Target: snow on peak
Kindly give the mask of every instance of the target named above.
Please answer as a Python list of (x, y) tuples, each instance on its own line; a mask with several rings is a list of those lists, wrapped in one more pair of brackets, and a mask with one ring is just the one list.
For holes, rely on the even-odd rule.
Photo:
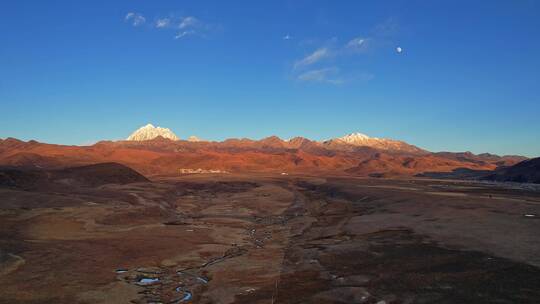
[(344, 144), (352, 146), (364, 146), (384, 150), (400, 151), (403, 152), (418, 153), (425, 152), (419, 148), (401, 141), (389, 139), (373, 137), (360, 133), (352, 133), (342, 137), (333, 139), (325, 142), (330, 145), (335, 144)]
[(202, 141), (201, 139), (196, 136), (192, 136), (194, 135), (190, 136), (187, 140), (190, 142), (198, 142)]
[(126, 140), (135, 141), (141, 141), (150, 140), (155, 138), (159, 136), (169, 139), (174, 140), (180, 139), (168, 128), (156, 127), (150, 123), (138, 129), (129, 136)]
[(376, 138), (372, 138), (367, 135), (360, 133), (356, 132), (358, 133), (352, 133), (339, 138), (337, 139), (339, 140), (349, 144), (357, 145), (359, 144), (363, 144), (371, 140), (372, 139), (378, 139)]

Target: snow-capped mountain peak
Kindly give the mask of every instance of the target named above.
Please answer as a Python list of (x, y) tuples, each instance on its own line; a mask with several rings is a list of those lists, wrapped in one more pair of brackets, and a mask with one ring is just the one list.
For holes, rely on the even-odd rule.
[(390, 139), (371, 137), (367, 135), (360, 133), (352, 133), (341, 137), (325, 141), (323, 144), (328, 147), (331, 147), (336, 149), (340, 149), (340, 146), (351, 147), (351, 146), (362, 147), (360, 146), (375, 148), (375, 149), (395, 151), (414, 153), (421, 153), (426, 152), (419, 148), (401, 141), (394, 140)]
[(189, 142), (198, 142), (202, 141), (201, 139), (196, 136), (193, 135), (191, 136), (187, 139)]
[(372, 138), (365, 134), (356, 132), (357, 133), (352, 133), (339, 138), (338, 139), (346, 143), (355, 145), (359, 144), (363, 144), (367, 142), (372, 139), (375, 140), (379, 139), (377, 138)]
[(138, 129), (129, 136), (126, 140), (135, 141), (141, 141), (150, 140), (160, 136), (167, 139), (176, 140), (180, 139), (168, 128), (156, 127), (150, 123)]

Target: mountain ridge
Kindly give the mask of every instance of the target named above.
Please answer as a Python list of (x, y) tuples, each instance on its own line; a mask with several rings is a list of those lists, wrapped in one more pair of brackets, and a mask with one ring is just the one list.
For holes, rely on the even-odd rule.
[(301, 137), (283, 140), (276, 136), (272, 136), (259, 140), (245, 139), (228, 139), (220, 142), (208, 141), (173, 140), (159, 136), (150, 140), (134, 141), (125, 140), (115, 141), (102, 141), (90, 146), (77, 146), (57, 145), (30, 141), (26, 142), (11, 138), (0, 141), (0, 165), (36, 168), (59, 168), (78, 165), (85, 165), (103, 162), (117, 162), (130, 167), (144, 174), (175, 174), (180, 169), (196, 169), (221, 170), (229, 172), (286, 172), (295, 173), (393, 177), (394, 176), (411, 176), (428, 171), (451, 171), (457, 168), (468, 168), (472, 170), (494, 170), (501, 166), (513, 165), (527, 158), (516, 156), (508, 157), (483, 154), (440, 152), (432, 153), (407, 144), (403, 150), (354, 145), (338, 141), (332, 142), (320, 142)]
[(104, 162), (116, 162), (133, 168), (145, 174), (172, 174), (184, 169), (220, 170), (230, 172), (285, 172), (315, 174), (327, 174), (386, 177), (411, 176), (433, 171), (450, 172), (459, 168), (490, 171), (505, 166), (511, 166), (528, 158), (517, 156), (500, 156), (488, 153), (476, 154), (469, 152), (431, 152), (405, 142), (392, 139), (372, 137), (362, 133), (351, 133), (343, 136), (321, 141), (313, 140), (299, 136), (284, 140), (275, 135), (256, 140), (247, 138), (231, 138), (220, 141), (204, 141), (195, 136), (180, 140), (170, 129), (147, 124), (133, 132), (126, 140), (110, 141), (101, 141), (89, 146), (73, 146), (49, 144), (32, 141), (25, 142), (14, 138), (0, 139), (0, 165), (35, 168), (57, 168), (87, 165)]

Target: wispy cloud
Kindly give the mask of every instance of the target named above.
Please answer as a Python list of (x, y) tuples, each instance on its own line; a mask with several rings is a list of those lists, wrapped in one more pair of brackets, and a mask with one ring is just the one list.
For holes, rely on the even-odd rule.
[(139, 26), (145, 23), (146, 22), (146, 18), (142, 15), (138, 13), (133, 12), (129, 12), (125, 17), (124, 19), (126, 22), (130, 22), (133, 26)]
[(192, 16), (188, 16), (181, 19), (181, 21), (179, 25), (179, 29), (193, 28), (197, 27), (202, 24), (197, 18)]
[[(178, 39), (189, 36), (207, 37), (211, 33), (220, 29), (220, 27), (209, 23), (204, 22), (196, 17), (192, 16), (180, 17), (175, 17), (173, 14), (166, 17), (159, 17), (153, 22), (148, 24), (148, 27), (155, 29), (168, 30), (174, 33), (174, 39)], [(134, 26), (138, 26), (142, 25), (146, 22), (146, 18), (141, 14), (134, 12), (129, 12), (125, 17), (125, 21), (130, 23)]]
[(178, 27), (179, 30), (174, 39), (179, 39), (188, 36), (198, 35), (199, 36), (204, 36), (212, 29), (211, 25), (204, 22), (193, 16), (190, 16), (181, 18)]
[(308, 66), (316, 63), (330, 56), (330, 52), (328, 48), (324, 47), (325, 48), (320, 48), (316, 50), (312, 53), (302, 59), (295, 62), (294, 67), (296, 69), (302, 67)]
[(339, 72), (339, 69), (335, 67), (328, 67), (330, 68), (325, 68), (306, 71), (297, 76), (297, 80), (305, 82), (330, 83), (328, 84), (343, 84), (344, 80), (336, 77)]
[[(347, 82), (369, 81), (374, 78), (374, 74), (353, 69), (353, 65), (357, 67), (360, 61), (355, 59), (355, 64), (351, 65), (350, 58), (356, 58), (367, 53), (372, 53), (382, 48), (385, 48), (392, 44), (395, 45), (394, 39), (399, 30), (399, 26), (395, 19), (390, 18), (374, 27), (364, 35), (350, 38), (344, 42), (339, 43), (338, 39), (335, 37), (322, 43), (312, 39), (308, 44), (316, 49), (304, 57), (295, 61), (292, 66), (292, 75), (297, 81), (322, 83), (341, 84)], [(398, 54), (402, 52), (402, 48), (398, 46), (395, 50)], [(287, 39), (288, 35), (282, 39)], [(300, 42), (305, 41), (301, 39)]]
[(169, 18), (163, 18), (156, 20), (155, 25), (156, 28), (167, 28), (171, 26), (171, 19)]
[(177, 34), (174, 38), (176, 39), (180, 39), (187, 36), (194, 35), (195, 33), (195, 31), (191, 30), (185, 30), (187, 31), (182, 31)]
[(283, 36), (283, 40), (289, 40), (293, 38), (288, 34), (285, 34), (287, 35)]
[(351, 51), (358, 52), (364, 52), (368, 50), (370, 38), (358, 37), (352, 39), (346, 44), (344, 48)]

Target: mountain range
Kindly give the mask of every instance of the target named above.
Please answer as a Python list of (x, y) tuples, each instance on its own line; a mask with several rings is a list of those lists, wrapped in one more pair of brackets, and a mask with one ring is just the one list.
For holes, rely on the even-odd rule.
[(258, 140), (246, 139), (228, 139), (220, 142), (212, 141), (205, 141), (192, 137), (188, 140), (181, 140), (170, 130), (149, 124), (134, 132), (127, 140), (113, 141), (102, 141), (90, 146), (73, 146), (42, 143), (32, 140), (27, 142), (12, 138), (0, 139), (0, 166), (54, 169), (108, 162), (116, 162), (130, 167), (146, 175), (159, 174), (176, 174), (181, 169), (194, 169), (221, 170), (229, 172), (277, 172), (388, 177), (411, 176), (427, 172), (450, 172), (458, 168), (465, 168), (475, 170), (492, 170), (513, 165), (527, 159), (521, 156), (499, 156), (491, 154), (484, 154), (441, 152), (433, 153), (401, 141), (375, 138), (359, 133), (354, 133), (341, 137), (324, 141), (315, 141), (301, 137), (284, 140), (274, 136)]

